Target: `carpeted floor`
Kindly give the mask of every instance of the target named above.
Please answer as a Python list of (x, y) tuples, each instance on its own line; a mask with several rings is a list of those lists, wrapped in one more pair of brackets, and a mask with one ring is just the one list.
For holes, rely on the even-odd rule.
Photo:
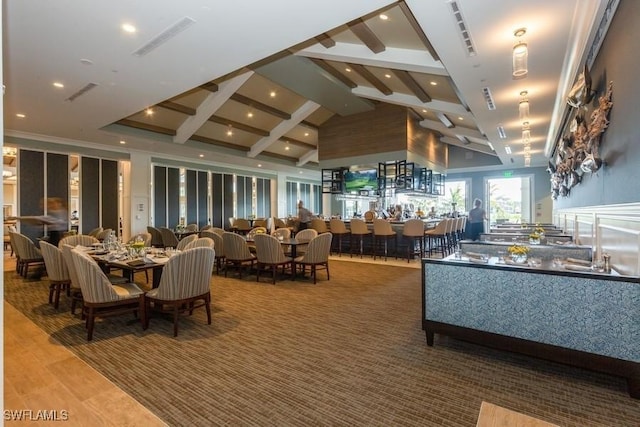
[(47, 302), (47, 281), (23, 281), (13, 272), (5, 272), (5, 299), (48, 333), (168, 423), (174, 425), (391, 426), (474, 426), (483, 400), (563, 426), (638, 426), (640, 418), (640, 401), (629, 398), (622, 379), (485, 348), (438, 336), (434, 348), (427, 347), (421, 325), (421, 286), (420, 269), (335, 261), (331, 261), (331, 280), (327, 282), (323, 272), (317, 286), (307, 281), (279, 281), (276, 286), (266, 282), (256, 284), (254, 275), (242, 280), (212, 276), (213, 324), (207, 326), (203, 310), (181, 319), (179, 337), (173, 339), (171, 321), (154, 317), (147, 332), (131, 317), (110, 318), (97, 324), (93, 342), (87, 343), (83, 323), (70, 315), (65, 297), (57, 313)]

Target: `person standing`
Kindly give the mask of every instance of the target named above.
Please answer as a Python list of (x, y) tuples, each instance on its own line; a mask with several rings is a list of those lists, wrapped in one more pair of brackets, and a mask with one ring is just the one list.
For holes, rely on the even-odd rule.
[(482, 201), (476, 198), (474, 201), (474, 208), (469, 211), (468, 218), (468, 238), (472, 240), (478, 240), (481, 233), (484, 233), (484, 221), (487, 219), (485, 210), (482, 207)]
[(63, 237), (65, 232), (68, 231), (68, 220), (69, 222), (68, 212), (63, 203), (62, 199), (57, 197), (47, 199), (47, 216), (45, 217), (47, 221), (47, 228), (49, 237), (48, 242), (54, 246), (58, 246), (59, 240)]
[(307, 229), (312, 218), (313, 214), (309, 210), (304, 207), (303, 203), (304, 202), (300, 200), (298, 204), (298, 216), (299, 224), (298, 231), (301, 230)]

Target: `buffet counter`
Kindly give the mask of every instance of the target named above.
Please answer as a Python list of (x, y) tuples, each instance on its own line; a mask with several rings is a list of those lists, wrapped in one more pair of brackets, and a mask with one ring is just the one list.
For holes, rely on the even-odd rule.
[(477, 343), (624, 377), (628, 380), (629, 395), (640, 399), (640, 278), (593, 272), (589, 269), (568, 270), (567, 265), (545, 260), (538, 264), (514, 264), (497, 257), (461, 258), (451, 256), (444, 259), (423, 259), (423, 280), (422, 323), (428, 346), (434, 345), (434, 333), (442, 334)]

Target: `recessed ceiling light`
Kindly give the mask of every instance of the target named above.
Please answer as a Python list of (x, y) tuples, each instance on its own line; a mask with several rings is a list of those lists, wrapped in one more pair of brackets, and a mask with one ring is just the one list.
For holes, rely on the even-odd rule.
[(204, 154), (199, 154), (199, 157), (202, 158), (204, 157)]
[(352, 70), (351, 69), (347, 67), (346, 69), (345, 67), (345, 71), (347, 72), (351, 72)]
[(309, 134), (310, 133), (306, 132), (304, 134), (305, 138), (307, 136), (309, 136)]
[(275, 91), (271, 91), (270, 93), (270, 97), (272, 97), (272, 98), (276, 96), (276, 92)]
[(121, 26), (122, 30), (128, 33), (135, 33), (137, 30), (135, 26), (131, 24), (127, 23), (126, 23)]
[(464, 118), (460, 116), (459, 118), (458, 116), (458, 120), (463, 121), (464, 119)]
[(125, 140), (120, 140), (119, 143), (123, 145), (127, 143), (126, 142)]
[(260, 164), (256, 165), (260, 168), (262, 167), (262, 164)]
[(233, 134), (232, 130), (229, 130), (226, 132), (227, 136), (232, 136)]
[(285, 146), (285, 150), (288, 150), (286, 151), (290, 150), (290, 148), (287, 144), (287, 146)]
[(253, 117), (253, 113), (252, 112), (248, 112), (247, 115), (247, 117), (251, 118)]
[(21, 113), (17, 113), (16, 116), (16, 117), (21, 118), (25, 118), (26, 116), (26, 115)]
[(303, 174), (303, 171), (299, 171), (300, 174)]
[(55, 82), (54, 81), (53, 86), (59, 88), (64, 88), (64, 84), (59, 82)]
[(152, 116), (154, 113), (153, 109), (152, 108), (148, 108), (145, 110), (145, 114), (148, 116)]
[(426, 109), (422, 109), (423, 114), (424, 113), (427, 113), (428, 111)]
[(388, 15), (384, 14), (380, 14), (379, 17), (381, 20), (385, 21), (389, 19)]
[(387, 78), (390, 79), (391, 77), (391, 75), (390, 74), (386, 74), (384, 75), (386, 79)]
[(430, 85), (435, 86), (439, 85), (438, 84), (437, 82), (433, 81), (432, 82), (431, 80)]

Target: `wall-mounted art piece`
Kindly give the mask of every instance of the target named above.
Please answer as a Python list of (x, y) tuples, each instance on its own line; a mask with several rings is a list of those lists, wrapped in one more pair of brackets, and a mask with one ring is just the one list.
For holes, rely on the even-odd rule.
[(565, 197), (569, 196), (571, 189), (580, 183), (584, 174), (597, 172), (604, 163), (599, 154), (599, 148), (602, 136), (609, 124), (609, 113), (613, 105), (612, 98), (612, 81), (608, 84), (605, 93), (598, 98), (597, 105), (590, 115), (586, 117), (588, 104), (592, 101), (595, 94), (591, 89), (591, 78), (587, 66), (578, 78), (567, 99), (567, 103), (577, 110), (570, 124), (568, 134), (564, 135), (558, 143), (554, 158), (549, 161), (548, 171), (551, 175), (551, 191), (554, 201), (559, 196)]

